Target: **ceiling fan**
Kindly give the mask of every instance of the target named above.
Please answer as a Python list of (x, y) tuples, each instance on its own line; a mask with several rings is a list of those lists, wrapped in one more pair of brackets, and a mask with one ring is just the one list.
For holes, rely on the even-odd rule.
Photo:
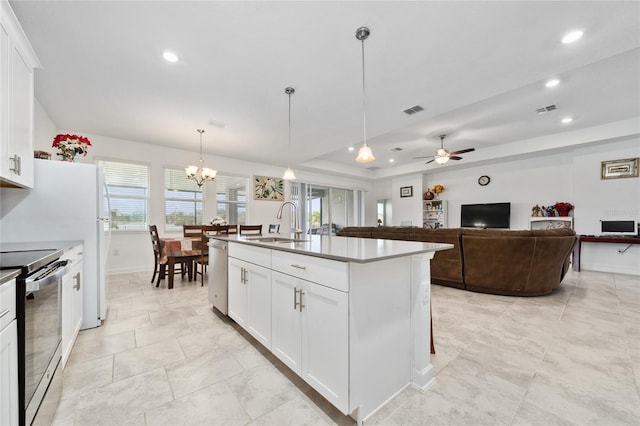
[(460, 154), (475, 151), (475, 148), (471, 148), (450, 152), (443, 148), (443, 141), (446, 135), (439, 135), (440, 139), (441, 145), (437, 150), (434, 156), (413, 157), (413, 159), (433, 158), (424, 164), (428, 164), (434, 161), (440, 164), (445, 164), (449, 160), (459, 160), (463, 159), (457, 155)]

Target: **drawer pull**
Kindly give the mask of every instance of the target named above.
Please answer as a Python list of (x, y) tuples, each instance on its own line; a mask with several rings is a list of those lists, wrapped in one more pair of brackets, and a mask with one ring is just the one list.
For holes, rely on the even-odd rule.
[(0, 318), (2, 318), (8, 314), (11, 310), (8, 308), (0, 314)]
[(303, 297), (304, 293), (301, 288), (301, 290), (299, 291), (300, 297), (299, 308), (299, 312), (302, 312), (302, 308), (306, 306), (303, 303)]
[(302, 266), (297, 264), (291, 264), (290, 266), (298, 269), (305, 270), (306, 270), (306, 266)]

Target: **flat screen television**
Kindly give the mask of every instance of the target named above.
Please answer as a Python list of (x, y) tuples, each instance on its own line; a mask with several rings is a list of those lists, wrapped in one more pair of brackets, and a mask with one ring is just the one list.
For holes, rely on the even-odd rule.
[(638, 234), (637, 221), (633, 220), (601, 220), (601, 235), (618, 236), (634, 236)]
[(502, 203), (472, 204), (461, 205), (461, 227), (486, 229), (489, 228), (510, 228), (510, 202)]

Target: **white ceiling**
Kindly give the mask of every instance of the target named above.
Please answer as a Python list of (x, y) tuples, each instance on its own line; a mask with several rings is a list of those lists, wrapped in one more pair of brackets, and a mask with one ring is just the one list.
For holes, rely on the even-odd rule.
[[(283, 89), (289, 85), (297, 89), (292, 98), (292, 168), (329, 170), (364, 177), (378, 177), (484, 160), (496, 145), (518, 145), (522, 153), (532, 148), (527, 141), (564, 132), (640, 118), (640, 3), (636, 1), (585, 1), (357, 2), (71, 1), (10, 1), (44, 68), (36, 71), (36, 96), (58, 128), (198, 151), (198, 128), (204, 128), (205, 153), (285, 166), (287, 162), (288, 98)], [(362, 144), (362, 72), (361, 43), (354, 37), (357, 27), (368, 26), (372, 34), (365, 42), (368, 141), (377, 157), (374, 163), (358, 164), (347, 147)], [(444, 147), (452, 151), (475, 146), (476, 151), (441, 166), (410, 158), (431, 155), (439, 145), (438, 134), (447, 134)], [(585, 31), (583, 39), (571, 45), (560, 44), (561, 36), (576, 27)], [(171, 65), (161, 58), (162, 49), (174, 50), (182, 60)], [(410, 117), (402, 111), (417, 104), (426, 109)], [(544, 82), (551, 77), (562, 79), (555, 89), (544, 88)], [(556, 103), (558, 110), (538, 115), (535, 109)], [(575, 118), (570, 125), (559, 124), (565, 115)], [(227, 123), (224, 129), (211, 125), (212, 121)]]

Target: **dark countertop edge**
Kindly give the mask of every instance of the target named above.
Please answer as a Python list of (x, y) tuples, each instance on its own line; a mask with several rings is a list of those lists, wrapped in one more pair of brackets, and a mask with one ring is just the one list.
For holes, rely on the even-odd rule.
[(65, 252), (80, 244), (84, 244), (84, 240), (60, 240), (56, 241), (40, 241), (18, 242), (6, 242), (0, 243), (0, 251), (15, 251), (38, 250), (57, 249), (61, 249)]
[(8, 270), (0, 270), (0, 285), (4, 284), (11, 281), (12, 280), (17, 277), (21, 273), (21, 269), (10, 269)]
[[(429, 244), (438, 245), (434, 249), (418, 250), (414, 252), (397, 254), (377, 257), (367, 259), (353, 258), (336, 255), (307, 251), (289, 247), (284, 244), (277, 244), (264, 242), (253, 240), (239, 239), (235, 236), (211, 236), (208, 238), (237, 243), (275, 250), (288, 252), (296, 254), (305, 255), (332, 260), (357, 263), (369, 263), (401, 257), (413, 256), (434, 251), (448, 250), (454, 248), (453, 244), (442, 243), (434, 243), (410, 241), (421, 244)], [(353, 237), (340, 237), (343, 238), (355, 238)]]

